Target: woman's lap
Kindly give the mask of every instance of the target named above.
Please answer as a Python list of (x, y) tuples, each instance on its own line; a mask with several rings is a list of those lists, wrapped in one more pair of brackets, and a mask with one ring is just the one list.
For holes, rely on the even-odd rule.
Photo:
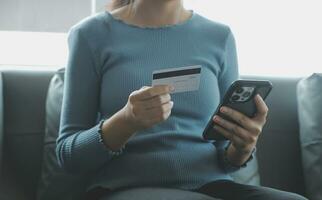
[[(307, 200), (306, 198), (294, 193), (292, 193), (275, 189), (266, 187), (241, 184), (231, 181), (224, 180), (222, 181), (217, 181), (209, 183), (197, 189), (191, 191), (200, 193), (216, 198), (226, 200)], [(92, 200), (95, 195), (96, 199), (106, 199), (111, 193), (115, 192), (108, 189), (102, 189), (102, 188), (95, 192), (93, 192), (97, 195), (90, 194), (86, 199), (90, 199)], [(153, 191), (148, 191), (151, 192)]]
[(237, 183), (232, 181), (215, 181), (217, 182), (212, 182), (205, 185), (198, 189), (193, 191), (205, 194), (213, 197), (220, 198), (226, 200), (282, 200), (307, 200), (307, 199), (297, 194), (279, 190), (271, 188), (259, 186), (255, 186)]
[(107, 194), (101, 198), (98, 199), (101, 200), (130, 200), (128, 199), (135, 200), (188, 200), (186, 199), (193, 200), (221, 200), (201, 193), (193, 192), (192, 191), (173, 188), (157, 187), (135, 187), (133, 188), (129, 188), (112, 192), (112, 193)]

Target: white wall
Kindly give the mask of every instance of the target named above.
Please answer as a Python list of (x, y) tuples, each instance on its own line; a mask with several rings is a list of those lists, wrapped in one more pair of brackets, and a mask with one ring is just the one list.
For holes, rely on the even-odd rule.
[[(322, 61), (321, 57), (322, 47), (322, 27), (321, 22), (322, 16), (319, 0), (267, 0), (263, 1), (255, 0), (245, 0), (241, 1), (231, 0), (184, 0), (186, 8), (190, 8), (203, 15), (215, 21), (223, 22), (231, 27), (236, 37), (240, 69), (241, 74), (256, 74), (280, 76), (304, 76), (316, 72), (322, 72)], [(0, 66), (11, 66), (20, 65), (61, 67), (66, 63), (67, 51), (66, 33), (69, 27), (84, 17), (90, 15), (92, 0), (71, 0), (64, 2), (60, 0), (53, 1), (43, 0), (0, 0)], [(21, 31), (30, 29), (42, 31), (66, 31), (62, 33), (6, 32), (1, 32), (5, 23), (7, 27), (20, 26)], [(60, 16), (58, 11), (49, 5), (56, 3), (65, 4), (65, 8)], [(109, 0), (97, 0), (95, 10), (101, 11)], [(42, 8), (39, 14), (26, 12), (27, 8), (34, 9), (38, 7)], [(42, 18), (34, 18), (41, 15), (48, 16), (48, 21)], [(36, 1), (44, 2), (32, 8)], [(28, 6), (24, 8), (18, 6), (19, 2)], [(57, 21), (53, 20), (56, 14)]]
[(0, 68), (30, 68), (34, 69), (41, 68), (51, 68), (55, 69), (64, 66), (67, 61), (68, 52), (67, 43), (67, 32), (71, 26), (83, 18), (89, 16), (93, 12), (98, 12), (104, 10), (104, 7), (110, 0), (70, 0), (66, 1), (60, 0), (31, 0), (27, 1), (21, 0), (0, 0)]
[(238, 54), (241, 74), (258, 74), (288, 76), (299, 76), (308, 75), (314, 72), (322, 72), (322, 61), (321, 57), (322, 49), (322, 9), (320, 0), (244, 0), (240, 1), (236, 0), (184, 0), (186, 8), (190, 8), (215, 21), (223, 22), (231, 27), (235, 35), (238, 48)]
[(91, 0), (0, 0), (0, 30), (21, 31), (30, 31), (53, 32), (66, 32), (70, 26), (74, 24), (81, 19), (91, 14)]
[(92, 2), (92, 14), (97, 13), (95, 12), (100, 12), (105, 10), (105, 6), (109, 3), (110, 3), (111, 0), (91, 0)]

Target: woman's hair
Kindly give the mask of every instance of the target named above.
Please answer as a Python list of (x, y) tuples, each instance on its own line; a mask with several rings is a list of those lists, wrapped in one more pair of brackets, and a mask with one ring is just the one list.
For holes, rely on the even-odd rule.
[(107, 5), (107, 9), (110, 11), (114, 10), (119, 8), (133, 3), (135, 1), (133, 0), (111, 0), (111, 2)]

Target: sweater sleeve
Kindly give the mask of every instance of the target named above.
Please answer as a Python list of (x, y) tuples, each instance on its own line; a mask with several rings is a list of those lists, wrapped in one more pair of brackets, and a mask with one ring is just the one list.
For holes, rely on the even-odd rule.
[[(220, 94), (220, 99), (222, 100), (231, 83), (239, 78), (239, 74), (238, 63), (236, 46), (234, 37), (232, 31), (231, 33), (230, 29), (226, 37), (225, 42), (222, 58), (221, 65), (221, 70), (219, 74), (218, 81), (219, 90)], [(218, 154), (218, 160), (221, 167), (228, 172), (232, 172), (237, 170), (237, 169), (230, 166), (225, 162), (223, 154), (224, 154), (225, 149), (229, 143), (229, 141), (215, 141), (214, 144), (216, 146)]]
[(232, 82), (233, 82), (239, 78), (239, 72), (237, 54), (235, 39), (232, 32), (229, 29), (229, 32), (227, 36), (226, 35), (225, 46), (221, 60), (221, 68), (218, 79), (218, 83), (220, 92), (220, 98), (223, 99), (224, 94), (225, 94)]
[(100, 142), (100, 128), (97, 119), (99, 108), (100, 84), (100, 77), (97, 68), (97, 62), (91, 50), (89, 45), (83, 36), (80, 28), (73, 28), (69, 30), (68, 39), (68, 43), (69, 53), (68, 60), (65, 72), (65, 79), (63, 95), (62, 109), (60, 121), (59, 135), (57, 139), (57, 143), (56, 152), (59, 165), (68, 172), (73, 173), (78, 173), (89, 172), (95, 170), (111, 159), (112, 155), (110, 150)]

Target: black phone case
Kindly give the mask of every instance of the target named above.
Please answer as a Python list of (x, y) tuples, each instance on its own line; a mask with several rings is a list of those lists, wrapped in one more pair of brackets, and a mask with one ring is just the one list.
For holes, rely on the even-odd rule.
[[(233, 120), (221, 113), (219, 110), (221, 106), (226, 106), (236, 110), (250, 117), (254, 116), (256, 112), (256, 105), (254, 101), (254, 95), (259, 94), (265, 100), (272, 88), (272, 83), (267, 80), (251, 80), (239, 79), (232, 83), (232, 84), (227, 91), (222, 101), (219, 105), (214, 113), (211, 117), (206, 127), (203, 132), (203, 138), (207, 140), (227, 140), (224, 136), (216, 131), (213, 127), (214, 122), (212, 120), (215, 114), (227, 120), (232, 121)], [(230, 98), (233, 93), (237, 88), (242, 86), (249, 87), (253, 87), (255, 88), (251, 98), (244, 102), (230, 102)]]

